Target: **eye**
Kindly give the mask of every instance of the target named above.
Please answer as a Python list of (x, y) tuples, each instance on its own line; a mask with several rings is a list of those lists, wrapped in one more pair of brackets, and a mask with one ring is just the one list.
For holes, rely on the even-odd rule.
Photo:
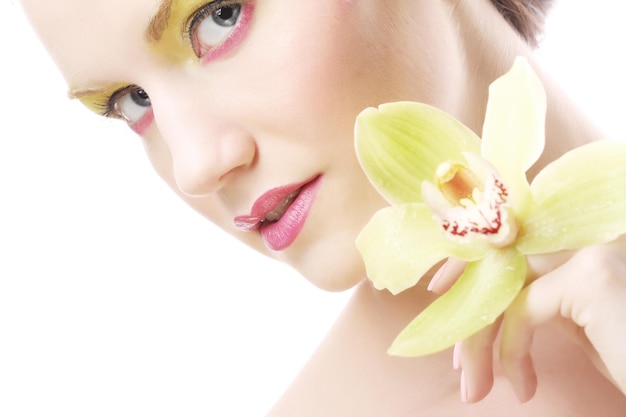
[(200, 58), (204, 58), (220, 46), (226, 46), (227, 42), (237, 30), (240, 23), (243, 19), (251, 10), (251, 5), (244, 1), (222, 0), (217, 0), (207, 4), (197, 11), (191, 18), (188, 28), (189, 37), (195, 55)]
[(131, 125), (140, 121), (141, 121), (151, 108), (151, 101), (148, 95), (144, 90), (137, 86), (129, 86), (113, 94), (111, 97), (109, 105), (111, 116), (121, 118), (125, 120)]

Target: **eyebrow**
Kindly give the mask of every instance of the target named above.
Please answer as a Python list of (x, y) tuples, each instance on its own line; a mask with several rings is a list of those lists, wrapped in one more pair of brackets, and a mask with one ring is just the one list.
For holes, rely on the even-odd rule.
[(110, 89), (106, 87), (90, 87), (78, 89), (74, 89), (70, 87), (67, 94), (68, 98), (72, 99), (72, 100), (76, 99), (80, 99), (89, 96), (104, 94)]
[[(172, 17), (172, 11), (176, 9), (177, 0), (162, 0), (156, 12), (151, 18), (145, 32), (146, 39), (150, 44), (154, 45), (161, 42), (164, 35), (170, 24)], [(78, 88), (69, 87), (67, 95), (70, 99), (81, 99), (94, 96), (107, 94), (111, 90), (111, 86), (106, 86), (97, 85)]]
[[(168, 26), (174, 1), (175, 0), (163, 0), (160, 5), (157, 11), (151, 19), (146, 30), (146, 37), (149, 43), (153, 44), (159, 42)], [(89, 87), (76, 89), (69, 87), (67, 95), (72, 100), (96, 95), (105, 94), (110, 89), (107, 87), (93, 86), (95, 87)]]
[(160, 5), (155, 15), (150, 20), (150, 22), (146, 31), (146, 36), (149, 43), (155, 43), (160, 41), (169, 23), (174, 0), (163, 0)]

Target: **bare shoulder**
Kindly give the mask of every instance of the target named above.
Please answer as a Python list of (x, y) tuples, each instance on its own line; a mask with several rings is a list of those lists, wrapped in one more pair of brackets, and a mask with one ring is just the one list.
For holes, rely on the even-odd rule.
[(535, 356), (540, 384), (536, 397), (523, 405), (516, 399), (508, 381), (501, 374), (497, 375), (493, 391), (486, 399), (477, 404), (469, 405), (462, 403), (459, 393), (459, 371), (453, 370), (450, 351), (421, 358), (398, 358), (389, 356), (386, 351), (393, 338), (414, 312), (408, 306), (412, 301), (410, 295), (393, 299), (399, 310), (379, 309), (381, 295), (364, 286), (357, 290), (323, 341), (267, 417), (332, 417), (427, 416), (437, 415), (472, 416), (557, 416), (580, 417), (599, 414), (605, 417), (622, 417), (626, 409), (626, 398), (594, 370), (578, 347), (549, 327), (537, 334), (535, 343), (538, 347)]

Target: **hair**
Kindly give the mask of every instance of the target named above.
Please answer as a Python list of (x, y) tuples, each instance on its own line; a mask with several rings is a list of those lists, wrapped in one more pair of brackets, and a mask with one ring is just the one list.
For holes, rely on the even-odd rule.
[(531, 46), (537, 46), (537, 45), (542, 34), (546, 15), (554, 0), (491, 0), (493, 4), (511, 26), (515, 28), (522, 38)]

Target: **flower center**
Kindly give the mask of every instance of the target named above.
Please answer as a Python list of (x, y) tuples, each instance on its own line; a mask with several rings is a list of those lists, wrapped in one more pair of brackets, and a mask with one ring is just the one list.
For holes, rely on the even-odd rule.
[(475, 191), (480, 191), (482, 186), (479, 180), (473, 172), (463, 165), (457, 162), (446, 162), (439, 165), (436, 174), (436, 185), (449, 202), (455, 205), (459, 205), (468, 206), (470, 202), (474, 202), (474, 197)]
[(485, 170), (486, 174), (483, 179), (473, 170), (458, 162), (446, 162), (440, 164), (436, 172), (435, 187), (440, 197), (434, 198), (433, 192), (429, 192), (424, 195), (425, 199), (435, 214), (435, 218), (449, 237), (457, 241), (469, 243), (477, 239), (483, 240), (496, 247), (504, 247), (515, 241), (518, 231), (518, 225), (511, 208), (508, 204), (509, 194), (507, 188), (493, 168)]

